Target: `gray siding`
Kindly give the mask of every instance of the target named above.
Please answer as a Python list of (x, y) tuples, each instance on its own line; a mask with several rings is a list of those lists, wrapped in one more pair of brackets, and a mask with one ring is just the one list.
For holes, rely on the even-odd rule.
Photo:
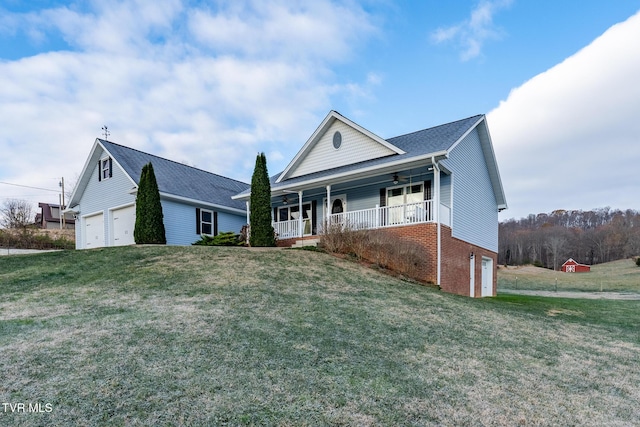
[[(498, 209), (487, 167), (480, 143), (478, 132), (476, 128), (462, 140), (452, 151), (448, 159), (442, 162), (445, 167), (452, 171), (451, 189), (452, 213), (453, 218), (452, 235), (457, 238), (493, 251), (498, 252)], [(443, 191), (443, 203), (445, 203), (444, 196), (445, 191)]]

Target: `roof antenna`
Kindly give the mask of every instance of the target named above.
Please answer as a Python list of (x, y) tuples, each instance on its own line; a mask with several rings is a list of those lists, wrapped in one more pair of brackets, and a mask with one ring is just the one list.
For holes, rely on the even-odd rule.
[(110, 136), (110, 131), (109, 133), (108, 128), (106, 125), (101, 128), (102, 129), (105, 140), (106, 141), (108, 141), (108, 137)]

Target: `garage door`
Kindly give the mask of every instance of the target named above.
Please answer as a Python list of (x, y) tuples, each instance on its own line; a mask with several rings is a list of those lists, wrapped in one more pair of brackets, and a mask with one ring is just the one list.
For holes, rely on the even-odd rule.
[(112, 231), (113, 229), (114, 246), (119, 246), (135, 244), (134, 236), (135, 218), (135, 211), (136, 213), (135, 205), (118, 209), (112, 211), (113, 224)]
[(90, 216), (85, 218), (85, 248), (95, 248), (104, 246), (104, 216), (101, 212), (100, 214)]

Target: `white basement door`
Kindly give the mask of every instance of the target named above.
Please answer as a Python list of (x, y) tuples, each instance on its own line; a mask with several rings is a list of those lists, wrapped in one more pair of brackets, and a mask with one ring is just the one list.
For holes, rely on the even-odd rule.
[(481, 296), (484, 297), (493, 295), (493, 260), (490, 258), (486, 258), (482, 257), (482, 285)]
[(134, 236), (135, 218), (135, 214), (136, 210), (135, 205), (117, 209), (112, 211), (113, 224), (112, 231), (113, 229), (114, 246), (130, 245), (135, 244)]
[(99, 214), (90, 216), (85, 218), (85, 248), (95, 248), (104, 246), (104, 217), (103, 212)]

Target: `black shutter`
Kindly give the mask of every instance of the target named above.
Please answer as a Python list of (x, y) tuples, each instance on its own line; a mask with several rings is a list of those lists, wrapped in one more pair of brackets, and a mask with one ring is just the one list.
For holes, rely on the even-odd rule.
[(273, 216), (272, 221), (274, 222), (278, 222), (279, 220), (277, 214), (277, 209), (279, 208), (275, 207), (273, 209)]
[[(387, 190), (386, 188), (381, 188), (380, 191), (379, 203), (379, 207), (384, 207), (386, 206), (386, 202)], [(379, 217), (380, 224), (378, 225), (386, 225), (386, 210), (382, 210), (380, 213), (380, 219)]]
[(98, 160), (98, 178), (100, 182), (102, 179), (102, 177), (101, 162), (102, 161)]
[(196, 208), (196, 234), (200, 235), (201, 233), (201, 223), (200, 208)]
[(214, 236), (218, 234), (218, 214), (215, 210), (213, 213), (213, 225), (214, 231), (213, 229)]
[[(425, 182), (424, 180), (424, 190), (423, 188), (424, 196), (424, 200), (431, 200), (432, 197), (431, 182), (430, 180), (426, 180)], [(427, 216), (429, 221), (433, 219), (433, 210), (437, 207), (433, 206), (430, 212), (428, 207), (427, 205)]]
[(424, 182), (424, 200), (431, 200), (432, 191), (431, 190), (431, 181), (429, 180), (425, 181)]
[(110, 158), (108, 159), (109, 169), (109, 176), (111, 179), (112, 175), (112, 169), (113, 171), (112, 164), (112, 158)]
[(312, 211), (311, 215), (312, 229), (312, 234), (316, 235), (317, 233), (317, 217), (316, 213), (317, 205), (317, 201), (313, 199), (312, 204)]

